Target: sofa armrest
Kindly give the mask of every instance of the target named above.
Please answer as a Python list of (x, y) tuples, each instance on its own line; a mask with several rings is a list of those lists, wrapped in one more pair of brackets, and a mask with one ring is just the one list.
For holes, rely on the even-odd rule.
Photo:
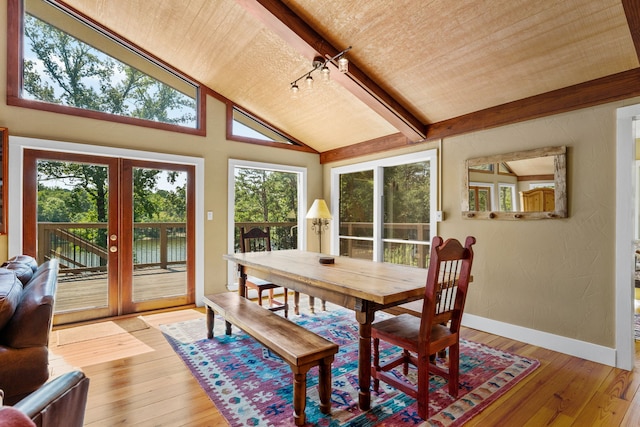
[(58, 276), (58, 261), (53, 259), (41, 265), (32, 278), (24, 287), (20, 301), (12, 317), (3, 330), (0, 338), (3, 344), (15, 348), (23, 348), (41, 346), (48, 346), (49, 336), (51, 330), (54, 310), (54, 305)]
[(84, 419), (89, 384), (89, 380), (82, 371), (71, 371), (53, 379), (17, 403), (13, 407), (24, 413), (35, 422), (36, 426), (43, 427), (52, 426), (83, 427)]

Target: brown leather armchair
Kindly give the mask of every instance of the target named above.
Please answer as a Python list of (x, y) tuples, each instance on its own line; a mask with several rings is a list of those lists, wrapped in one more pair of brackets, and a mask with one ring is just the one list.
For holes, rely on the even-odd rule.
[(32, 257), (21, 255), (4, 264), (0, 270), (0, 389), (4, 391), (4, 404), (12, 405), (40, 387), (49, 378), (48, 345), (54, 310), (54, 304), (58, 272), (58, 260), (47, 261), (38, 267)]

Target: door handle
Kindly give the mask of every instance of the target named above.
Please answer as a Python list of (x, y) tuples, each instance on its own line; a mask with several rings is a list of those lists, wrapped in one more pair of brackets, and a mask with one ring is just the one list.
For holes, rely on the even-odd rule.
[(117, 252), (118, 249), (117, 246), (114, 245), (109, 247), (109, 251), (113, 253)]

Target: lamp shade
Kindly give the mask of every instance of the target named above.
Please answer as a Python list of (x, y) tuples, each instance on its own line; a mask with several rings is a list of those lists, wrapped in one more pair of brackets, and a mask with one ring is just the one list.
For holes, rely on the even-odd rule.
[(307, 213), (306, 216), (307, 219), (314, 219), (318, 218), (323, 219), (332, 219), (332, 217), (328, 207), (326, 203), (323, 199), (315, 199), (311, 207)]

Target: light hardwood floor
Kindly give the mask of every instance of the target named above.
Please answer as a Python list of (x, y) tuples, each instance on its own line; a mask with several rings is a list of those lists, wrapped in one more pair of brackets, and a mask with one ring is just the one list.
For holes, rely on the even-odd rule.
[[(58, 345), (56, 330), (52, 333), (51, 350), (54, 355), (52, 362), (54, 374), (75, 367), (81, 368), (91, 380), (85, 419), (86, 426), (227, 426), (227, 423), (156, 327), (160, 323), (171, 323), (205, 315), (202, 309), (185, 309), (143, 317), (152, 326), (145, 329), (132, 330), (129, 319), (112, 320), (116, 324), (132, 332), (110, 334), (103, 338)], [(640, 361), (632, 373), (466, 328), (462, 336), (468, 339), (539, 360), (542, 365), (524, 380), (469, 422), (467, 426), (640, 426)], [(640, 360), (639, 346), (636, 342), (636, 356)], [(98, 326), (94, 324), (93, 331), (97, 334)]]

